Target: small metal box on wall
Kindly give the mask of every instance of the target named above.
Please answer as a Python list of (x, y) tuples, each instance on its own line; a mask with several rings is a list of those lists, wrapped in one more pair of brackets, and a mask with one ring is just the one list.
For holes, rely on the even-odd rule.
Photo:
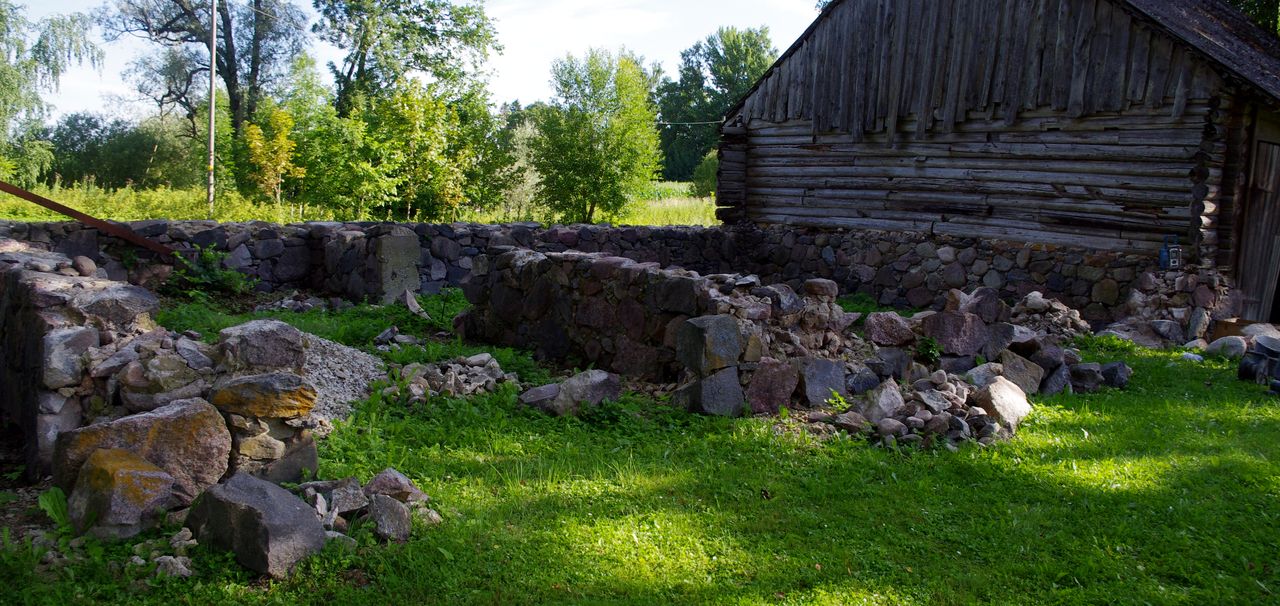
[(1184, 254), (1183, 247), (1178, 242), (1176, 236), (1169, 236), (1165, 238), (1165, 244), (1160, 253), (1160, 265), (1163, 270), (1179, 270), (1183, 269), (1184, 263)]

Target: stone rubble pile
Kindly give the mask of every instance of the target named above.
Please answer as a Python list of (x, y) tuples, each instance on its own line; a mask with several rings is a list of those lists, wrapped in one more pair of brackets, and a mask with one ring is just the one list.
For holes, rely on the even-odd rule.
[(451, 398), (472, 396), (496, 391), (499, 385), (507, 383), (519, 384), (519, 377), (512, 373), (505, 373), (496, 359), (490, 353), (482, 353), (467, 357), (460, 357), (446, 362), (431, 364), (409, 364), (393, 371), (385, 378), (395, 384), (381, 392), (385, 396), (401, 398), (413, 403), (422, 403), (433, 397), (442, 396)]
[(961, 442), (974, 441), (985, 446), (1012, 436), (1032, 410), (1026, 395), (1017, 385), (1001, 377), (994, 377), (986, 386), (976, 387), (961, 377), (939, 371), (911, 386), (901, 386), (891, 378), (862, 398), (855, 399), (847, 410), (834, 410), (829, 405), (810, 411), (805, 418), (809, 431), (823, 437), (839, 430), (855, 436), (864, 436), (883, 446), (912, 445), (927, 447), (941, 445), (953, 450)]

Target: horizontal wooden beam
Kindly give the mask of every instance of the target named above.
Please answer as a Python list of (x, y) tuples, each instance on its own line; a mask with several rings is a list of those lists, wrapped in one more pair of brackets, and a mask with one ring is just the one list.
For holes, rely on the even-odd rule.
[(157, 253), (165, 257), (172, 257), (174, 252), (171, 248), (142, 236), (122, 225), (101, 220), (6, 182), (0, 180), (0, 190), (9, 194), (71, 218), (97, 229), (107, 234), (124, 240)]

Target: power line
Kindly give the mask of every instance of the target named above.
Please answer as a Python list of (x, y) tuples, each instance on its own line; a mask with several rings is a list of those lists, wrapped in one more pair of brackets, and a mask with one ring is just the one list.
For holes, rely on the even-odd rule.
[(662, 126), (682, 126), (705, 125), (718, 125), (722, 123), (721, 121), (690, 122), (669, 122), (659, 121), (655, 124)]

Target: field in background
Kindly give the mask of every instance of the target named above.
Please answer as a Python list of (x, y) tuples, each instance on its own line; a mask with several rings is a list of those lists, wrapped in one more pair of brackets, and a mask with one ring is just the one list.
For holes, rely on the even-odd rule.
[[(68, 187), (41, 187), (34, 190), (38, 194), (99, 218), (120, 221), (133, 221), (150, 219), (199, 220), (209, 219), (205, 191), (201, 189), (132, 189), (106, 190), (90, 185), (76, 185)], [(638, 225), (713, 225), (717, 223), (712, 199), (690, 197), (688, 183), (656, 182), (623, 216), (604, 220), (612, 223)], [(296, 211), (287, 206), (279, 207), (254, 202), (235, 193), (220, 193), (213, 218), (221, 222), (265, 221), (275, 223), (287, 223), (299, 220)], [(35, 221), (64, 221), (66, 217), (0, 192), (0, 220)], [(550, 224), (552, 219), (534, 210), (495, 209), (488, 211), (462, 211), (455, 220), (482, 223), (500, 223), (526, 221)], [(381, 216), (359, 217), (336, 217), (326, 209), (306, 209), (305, 220), (383, 220)]]

